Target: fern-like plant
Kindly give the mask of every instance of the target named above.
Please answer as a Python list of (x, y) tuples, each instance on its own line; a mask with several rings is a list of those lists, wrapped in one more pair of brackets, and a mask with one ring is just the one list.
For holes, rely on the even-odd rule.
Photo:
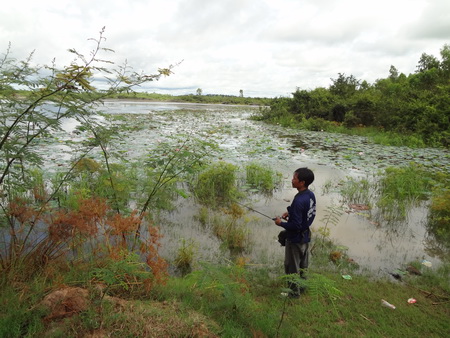
[(343, 211), (339, 209), (339, 207), (335, 205), (330, 205), (326, 207), (326, 208), (324, 217), (321, 220), (323, 226), (322, 226), (318, 228), (318, 232), (322, 235), (322, 239), (323, 241), (329, 238), (330, 232), (330, 230), (329, 225), (333, 225), (335, 226), (339, 223), (340, 219), (340, 217), (343, 213)]

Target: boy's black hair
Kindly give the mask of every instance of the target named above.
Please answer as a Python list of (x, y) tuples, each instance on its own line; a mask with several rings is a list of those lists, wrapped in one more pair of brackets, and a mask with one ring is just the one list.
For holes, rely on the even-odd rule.
[(303, 181), (305, 182), (305, 186), (308, 187), (314, 180), (314, 174), (311, 170), (306, 167), (301, 167), (303, 168), (299, 168), (294, 172), (297, 173), (297, 177), (299, 181)]

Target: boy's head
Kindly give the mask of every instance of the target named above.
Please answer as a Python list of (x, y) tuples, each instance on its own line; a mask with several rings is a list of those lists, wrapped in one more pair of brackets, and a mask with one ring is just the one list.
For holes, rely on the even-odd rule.
[(306, 167), (303, 167), (298, 169), (294, 172), (294, 176), (297, 176), (298, 181), (302, 181), (306, 182), (304, 184), (306, 188), (314, 181), (314, 174), (311, 170)]

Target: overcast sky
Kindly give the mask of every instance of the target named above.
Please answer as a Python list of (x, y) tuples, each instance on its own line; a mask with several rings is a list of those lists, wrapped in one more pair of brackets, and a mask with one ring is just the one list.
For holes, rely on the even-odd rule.
[(440, 51), (444, 44), (450, 44), (450, 0), (126, 0), (10, 0), (0, 4), (0, 57), (5, 53), (10, 41), (14, 58), (22, 59), (35, 49), (34, 61), (40, 64), (50, 64), (55, 57), (57, 66), (67, 65), (74, 57), (66, 49), (73, 48), (88, 53), (93, 46), (87, 39), (98, 37), (98, 32), (104, 27), (107, 40), (104, 46), (115, 50), (110, 59), (121, 65), (125, 60), (136, 70), (154, 74), (158, 68), (184, 61), (175, 68), (172, 76), (164, 78), (145, 89), (149, 92), (168, 93), (175, 95), (195, 93), (198, 87), (205, 94), (219, 94), (238, 95), (241, 89), (245, 96), (273, 97), (288, 96), (298, 88), (307, 90), (322, 86), (327, 88), (340, 73), (373, 83), (376, 79), (388, 77), (391, 64), (407, 75), (414, 72), (422, 53), (432, 54), (440, 59)]

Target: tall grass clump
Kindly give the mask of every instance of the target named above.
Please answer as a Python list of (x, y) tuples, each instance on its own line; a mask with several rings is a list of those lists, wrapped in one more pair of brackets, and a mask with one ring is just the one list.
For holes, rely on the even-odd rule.
[(435, 178), (437, 183), (434, 188), (431, 200), (427, 226), (429, 230), (434, 236), (434, 241), (429, 242), (432, 244), (433, 250), (435, 252), (444, 258), (448, 258), (450, 251), (450, 173), (441, 172), (436, 174)]
[(11, 285), (4, 280), (0, 282), (1, 293), (0, 291), (0, 337), (29, 337), (38, 336), (43, 331), (45, 326), (42, 320), (46, 313), (43, 308), (37, 308), (33, 311), (29, 310), (39, 301), (39, 297), (42, 297), (44, 293), (44, 288), (37, 289), (31, 288), (28, 284), (25, 290), (21, 290), (16, 286)]
[(239, 195), (237, 183), (237, 179), (238, 167), (232, 164), (221, 161), (211, 165), (199, 174), (193, 188), (196, 197), (200, 203), (215, 208), (228, 204), (235, 200)]
[(379, 197), (376, 205), (380, 208), (383, 215), (389, 215), (395, 218), (405, 219), (409, 208), (417, 205), (421, 202), (431, 197), (431, 192), (433, 184), (431, 174), (413, 163), (406, 167), (392, 167), (386, 168), (383, 176), (379, 179), (377, 188)]
[(365, 178), (361, 179), (349, 178), (345, 181), (341, 182), (340, 192), (345, 202), (349, 204), (360, 204), (371, 211), (372, 216), (378, 218), (379, 222), (385, 221), (392, 222), (403, 221), (407, 218), (409, 210), (413, 207), (430, 198), (435, 181), (433, 178), (434, 174), (426, 171), (416, 164), (411, 164), (406, 167), (390, 167), (371, 178)]
[(245, 166), (246, 178), (246, 184), (251, 188), (257, 191), (268, 192), (272, 192), (277, 186), (281, 182), (282, 174), (273, 170), (269, 167), (255, 162), (249, 164)]
[(247, 248), (249, 231), (246, 226), (246, 223), (241, 220), (235, 218), (231, 216), (216, 215), (212, 221), (212, 229), (214, 233), (227, 247), (227, 248), (233, 252), (239, 252), (244, 250)]
[(244, 210), (237, 204), (233, 203), (226, 207), (214, 210), (203, 207), (200, 209), (197, 217), (202, 225), (204, 227), (208, 229), (222, 242), (223, 246), (230, 250), (231, 253), (239, 253), (247, 249), (249, 245), (249, 230), (247, 227), (248, 220), (244, 218)]
[(450, 245), (450, 189), (446, 188), (447, 189), (441, 188), (443, 189), (436, 190), (433, 195), (430, 207), (431, 212), (429, 218), (429, 226), (433, 229), (437, 237)]
[(368, 178), (356, 179), (358, 178), (347, 177), (347, 179), (341, 182), (340, 193), (344, 199), (344, 203), (349, 203), (366, 205), (370, 206), (373, 198), (373, 187)]
[(174, 262), (175, 267), (180, 271), (182, 275), (188, 274), (192, 270), (196, 253), (197, 253), (197, 244), (192, 240), (187, 240), (183, 238), (177, 252)]

